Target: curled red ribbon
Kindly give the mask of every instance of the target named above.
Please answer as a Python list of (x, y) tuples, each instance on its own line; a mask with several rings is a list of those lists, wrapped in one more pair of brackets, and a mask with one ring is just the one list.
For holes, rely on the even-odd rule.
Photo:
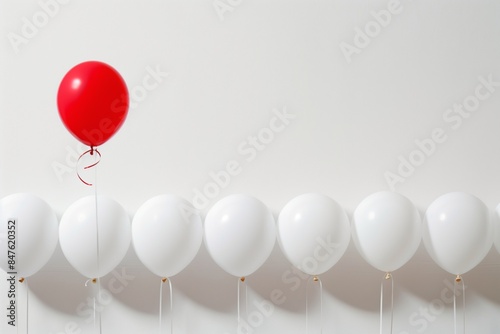
[(85, 156), (87, 154), (93, 155), (95, 153), (94, 152), (98, 155), (99, 159), (95, 162), (83, 168), (84, 170), (89, 169), (94, 167), (100, 162), (101, 156), (100, 152), (96, 149), (97, 148), (92, 147), (90, 149), (82, 153), (79, 157), (77, 163), (77, 175), (81, 182), (88, 186), (92, 186), (92, 184), (83, 180), (78, 171), (78, 167), (80, 163), (81, 158)]

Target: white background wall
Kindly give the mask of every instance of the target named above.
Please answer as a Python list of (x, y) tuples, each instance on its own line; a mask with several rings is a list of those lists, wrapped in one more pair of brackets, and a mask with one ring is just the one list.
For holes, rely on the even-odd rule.
[[(194, 193), (210, 182), (209, 172), (222, 170), (230, 159), (240, 162), (243, 170), (205, 206), (231, 193), (248, 193), (264, 201), (276, 216), (287, 201), (299, 194), (312, 191), (327, 194), (344, 206), (350, 216), (358, 203), (372, 192), (391, 189), (384, 175), (397, 172), (401, 156), (407, 160), (418, 148), (415, 141), (430, 137), (434, 128), (442, 128), (446, 139), (394, 189), (411, 199), (422, 213), (437, 196), (457, 189), (477, 195), (492, 209), (500, 202), (500, 85), (465, 119), (446, 111), (474, 94), (480, 76), (500, 82), (500, 1), (400, 1), (388, 24), (373, 33), (367, 46), (355, 39), (357, 29), (379, 28), (372, 13), (388, 8), (390, 1), (219, 0), (231, 9), (219, 14), (212, 1), (57, 1), (51, 17), (43, 14), (43, 4), (55, 1), (1, 1), (0, 6), (0, 197), (19, 192), (33, 192), (47, 201), (60, 216), (72, 202), (94, 191), (79, 181), (73, 170), (76, 154), (83, 149), (62, 125), (56, 107), (57, 88), (62, 77), (75, 64), (92, 59), (105, 61), (120, 71), (129, 86), (134, 104), (122, 129), (100, 148), (103, 158), (99, 167), (98, 192), (118, 200), (132, 216), (142, 203), (157, 194), (172, 193), (193, 201)], [(175, 333), (236, 333), (236, 280), (217, 267), (203, 247), (188, 269), (172, 279), (175, 291)], [(378, 332), (379, 290), (382, 274), (363, 261), (351, 244), (347, 253), (334, 268), (322, 276), (324, 287), (324, 332), (341, 333)], [(453, 329), (452, 304), (442, 301), (441, 293), (454, 278), (433, 263), (422, 246), (415, 257), (394, 275), (396, 284), (394, 333), (450, 333)], [(87, 320), (85, 278), (72, 269), (58, 248), (50, 262), (30, 280), (30, 333), (74, 333), (72, 322), (86, 333), (94, 332)], [(119, 274), (127, 274), (122, 291), (113, 294), (103, 309), (103, 333), (140, 333), (157, 331), (159, 280), (141, 265), (132, 249), (116, 271), (103, 280), (104, 288)], [(303, 333), (305, 329), (305, 282), (292, 273), (278, 246), (260, 271), (248, 278), (252, 300), (268, 300), (272, 289), (282, 289), (286, 298), (254, 333)], [(470, 333), (500, 333), (500, 255), (493, 249), (483, 262), (464, 276), (467, 287), (467, 328)], [(249, 162), (249, 154), (239, 154), (238, 147), (269, 124), (274, 109), (285, 109), (296, 118)], [(158, 87), (140, 96), (142, 80), (154, 69), (169, 75), (159, 76)], [(357, 47), (357, 52), (346, 58), (340, 45)], [(26, 20), (41, 26), (26, 36)], [(25, 39), (17, 47), (10, 42), (14, 33)]]

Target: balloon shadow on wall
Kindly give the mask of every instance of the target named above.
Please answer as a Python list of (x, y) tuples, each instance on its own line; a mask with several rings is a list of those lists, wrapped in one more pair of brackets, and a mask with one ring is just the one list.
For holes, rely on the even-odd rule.
[(246, 281), (249, 287), (249, 295), (256, 294), (261, 299), (268, 300), (278, 307), (294, 313), (302, 314), (305, 310), (305, 288), (309, 275), (302, 273), (290, 264), (283, 254), (277, 242), (270, 256), (264, 264), (253, 274), (248, 277)]
[[(370, 266), (361, 256), (358, 252), (354, 244), (351, 242), (344, 255), (330, 270), (320, 276), (322, 281), (324, 290), (338, 300), (345, 304), (350, 305), (354, 308), (371, 312), (378, 312), (380, 305), (380, 286), (384, 273)], [(396, 304), (398, 296), (396, 286), (394, 298)]]
[[(379, 312), (380, 284), (384, 274), (365, 263), (353, 245), (350, 245), (345, 254), (330, 270), (319, 276), (322, 280), (324, 292), (329, 294), (344, 303), (358, 309), (374, 312)], [(277, 244), (270, 257), (262, 267), (247, 279), (250, 288), (263, 299), (272, 300), (271, 294), (278, 289), (280, 297), (286, 300), (279, 307), (288, 311), (300, 314), (305, 312), (306, 285), (310, 276), (303, 273), (289, 264)], [(396, 285), (395, 290), (395, 303), (397, 303), (398, 294)]]
[[(425, 325), (436, 320), (442, 314), (438, 321), (444, 321), (453, 327), (453, 299), (455, 276), (445, 271), (434, 262), (422, 244), (412, 260), (398, 271), (395, 281), (405, 300), (410, 294), (416, 301), (414, 308), (402, 315), (407, 321), (407, 328), (413, 328), (418, 331), (422, 331)], [(466, 297), (466, 322), (470, 320), (472, 310), (478, 299), (488, 299), (498, 304), (500, 299), (497, 289), (491, 288), (496, 286), (498, 281), (498, 273), (496, 277), (485, 275), (485, 269), (491, 273), (491, 266), (484, 267), (482, 263), (462, 276), (466, 287), (465, 293)], [(459, 320), (462, 313), (462, 295), (459, 288), (457, 296)], [(395, 302), (395, 311), (399, 304)], [(427, 312), (424, 317), (423, 312)], [(413, 318), (411, 322), (409, 317)]]
[[(57, 247), (54, 256), (44, 269), (29, 280), (30, 293), (35, 295), (46, 305), (62, 313), (75, 316), (79, 311), (87, 311), (91, 309), (92, 292), (91, 288), (84, 286), (88, 279), (73, 269), (64, 256), (61, 249)], [(160, 278), (150, 273), (140, 262), (131, 247), (128, 251), (123, 261), (109, 274), (101, 278), (101, 288), (105, 297), (102, 303), (104, 307), (110, 307), (115, 302), (119, 302), (139, 312), (150, 314), (158, 314), (158, 303)]]
[[(427, 252), (423, 243), (421, 243), (414, 256), (409, 262), (394, 273), (395, 281), (400, 290), (404, 291), (424, 301), (431, 301), (436, 298), (440, 298), (440, 294), (442, 289), (453, 285), (455, 277), (442, 269), (435, 263)], [(448, 283), (444, 283), (446, 280)], [(452, 294), (452, 292), (446, 295)]]
[[(453, 309), (453, 304), (448, 297), (453, 296), (453, 287), (455, 276), (447, 272), (438, 265), (431, 257), (426, 249), (423, 240), (419, 246), (415, 254), (409, 262), (394, 273), (395, 284), (400, 291), (409, 293), (418, 298), (424, 302), (423, 306), (428, 306), (432, 301), (441, 300), (448, 311)], [(500, 305), (500, 291), (497, 289), (491, 289), (500, 279), (498, 255), (493, 247), (488, 254), (479, 265), (463, 275), (464, 281), (466, 285), (466, 295), (470, 293), (478, 294), (487, 299)], [(419, 212), (423, 222), (427, 208), (419, 208)], [(447, 298), (442, 298), (443, 293)]]
[(465, 275), (464, 276), (465, 281), (470, 288), (476, 293), (496, 304), (500, 306), (500, 289), (495, 288), (500, 280), (500, 204), (495, 209), (491, 218), (494, 232), (494, 241), (493, 245), (488, 253), (478, 266)]
[[(92, 291), (92, 282), (89, 287), (84, 286), (88, 279), (73, 269), (58, 246), (53, 258), (46, 268), (29, 280), (30, 293), (34, 294), (48, 306), (60, 312), (72, 315), (78, 314), (78, 310), (88, 311), (91, 307)], [(154, 314), (158, 313), (159, 278), (151, 274), (140, 263), (131, 247), (122, 262), (107, 275), (101, 278), (101, 287), (103, 294), (102, 306), (106, 307), (118, 301), (142, 313)]]
[(158, 307), (160, 283), (160, 278), (151, 273), (145, 268), (137, 257), (133, 248), (131, 245), (124, 259), (112, 272), (101, 279), (102, 287), (108, 290), (111, 294), (114, 300), (116, 300), (139, 312), (147, 314), (158, 314)]
[[(422, 306), (427, 307), (432, 302), (438, 300), (436, 303), (443, 304), (448, 311), (453, 310), (453, 303), (451, 299), (453, 295), (453, 286), (455, 277), (438, 266), (432, 259), (422, 243), (411, 261), (394, 273), (395, 284), (395, 288), (403, 293), (408, 293), (422, 300)], [(466, 296), (478, 294), (483, 298), (500, 305), (500, 291), (491, 287), (495, 287), (500, 279), (500, 264), (498, 264), (498, 254), (494, 254), (494, 249), (492, 249), (485, 259), (476, 267), (462, 276), (466, 286)], [(397, 303), (395, 300), (395, 308), (397, 308)]]
[(174, 299), (176, 291), (180, 291), (184, 295), (199, 304), (210, 309), (222, 312), (228, 312), (236, 310), (237, 304), (237, 288), (238, 278), (227, 273), (216, 264), (209, 254), (203, 242), (198, 253), (191, 263), (182, 271), (177, 275), (171, 278), (174, 291)]
[[(172, 279), (175, 294), (179, 290), (188, 298), (205, 307), (222, 312), (232, 312), (236, 310), (237, 304), (237, 286), (239, 278), (228, 274), (217, 265), (210, 256), (203, 243), (198, 254), (190, 265)], [(260, 299), (272, 300), (271, 293), (275, 290), (281, 290), (286, 301), (279, 306), (293, 312), (300, 312), (304, 311), (305, 285), (305, 280), (301, 280), (297, 275), (293, 273), (292, 267), (287, 261), (276, 243), (268, 260), (255, 272), (247, 277), (245, 281), (248, 287), (249, 301), (250, 303), (253, 295), (258, 295)], [(282, 279), (285, 274), (285, 280)]]
[(85, 286), (86, 278), (73, 269), (64, 256), (59, 245), (58, 245), (51, 259), (42, 270), (28, 279), (29, 284), (30, 294), (34, 295), (46, 305), (59, 312), (71, 315), (75, 315), (78, 308), (83, 303), (87, 303), (87, 298), (91, 295)]
[(500, 306), (500, 291), (497, 287), (500, 280), (500, 256), (494, 247), (493, 247), (482, 262), (474, 269), (463, 275), (466, 284), (468, 288), (482, 297)]

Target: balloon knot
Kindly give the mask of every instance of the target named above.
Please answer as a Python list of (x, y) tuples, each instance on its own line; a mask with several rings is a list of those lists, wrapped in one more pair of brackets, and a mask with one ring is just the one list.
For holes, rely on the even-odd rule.
[(90, 281), (94, 284), (96, 284), (97, 280), (98, 279), (94, 278)]
[(240, 280), (241, 282), (245, 282), (245, 277), (241, 277)]
[(160, 280), (164, 283), (168, 281), (169, 280), (165, 277), (164, 277)]
[(387, 272), (385, 276), (385, 279), (388, 280), (392, 278), (392, 277), (391, 273)]
[(92, 145), (90, 148), (90, 155), (93, 155), (94, 153), (94, 148)]
[(456, 284), (457, 283), (459, 283), (463, 280), (462, 279), (460, 275), (457, 275), (455, 279)]
[(313, 281), (317, 282), (319, 280), (318, 276), (315, 275), (313, 278)]
[(22, 276), (19, 280), (20, 283), (23, 283), (25, 280), (24, 276), (23, 278)]

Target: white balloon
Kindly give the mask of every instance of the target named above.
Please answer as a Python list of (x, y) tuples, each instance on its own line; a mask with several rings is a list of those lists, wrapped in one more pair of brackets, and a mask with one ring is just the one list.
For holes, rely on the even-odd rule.
[[(25, 193), (16, 193), (3, 198), (0, 202), (0, 248), (1, 252), (0, 261), (0, 267), (7, 272), (17, 272), (17, 276), (22, 277), (28, 277), (39, 271), (50, 259), (57, 245), (58, 239), (58, 223), (57, 218), (51, 207), (43, 200), (34, 195)], [(11, 268), (8, 262), (9, 250), (15, 253), (13, 268)], [(15, 220), (15, 224), (9, 223), (9, 220)]]
[(338, 262), (347, 249), (350, 239), (350, 226), (348, 218), (343, 208), (331, 198), (320, 194), (308, 193), (296, 197), (287, 203), (281, 211), (278, 220), (278, 238), (279, 244), (285, 256), (292, 264), (305, 273), (312, 275), (318, 275), (327, 271)]
[(198, 252), (203, 238), (202, 220), (195, 208), (187, 201), (174, 195), (159, 195), (148, 200), (137, 211), (132, 222), (132, 238), (135, 251), (141, 261), (150, 271), (159, 276), (170, 277), (179, 273), (192, 261)]
[(421, 220), (418, 211), (409, 199), (395, 192), (382, 191), (369, 195), (355, 208), (352, 230), (353, 241), (363, 258), (374, 267), (385, 272), (391, 272), (401, 267), (413, 257), (421, 241)]
[[(130, 219), (122, 206), (113, 199), (103, 196), (97, 196), (97, 225), (96, 221), (96, 196), (87, 196), (73, 203), (64, 213), (61, 219), (59, 231), (59, 237), (61, 248), (65, 256), (72, 266), (85, 277), (95, 278), (104, 276), (113, 270), (124, 258), (130, 245), (131, 235)], [(98, 226), (99, 258), (97, 251), (97, 230)]]
[(204, 239), (209, 254), (220, 267), (230, 274), (239, 277), (248, 276), (258, 269), (268, 258), (274, 246), (276, 239), (276, 229), (274, 219), (268, 208), (260, 201), (250, 196), (235, 193), (220, 200), (208, 212), (205, 220), (204, 231)]
[(473, 195), (461, 192), (452, 192), (441, 196), (431, 203), (426, 212), (425, 217), (423, 239), (426, 249), (435, 262), (443, 269), (455, 275), (460, 275), (469, 271), (482, 261), (491, 248), (493, 241), (493, 228), (490, 218), (489, 210), (483, 202)]

